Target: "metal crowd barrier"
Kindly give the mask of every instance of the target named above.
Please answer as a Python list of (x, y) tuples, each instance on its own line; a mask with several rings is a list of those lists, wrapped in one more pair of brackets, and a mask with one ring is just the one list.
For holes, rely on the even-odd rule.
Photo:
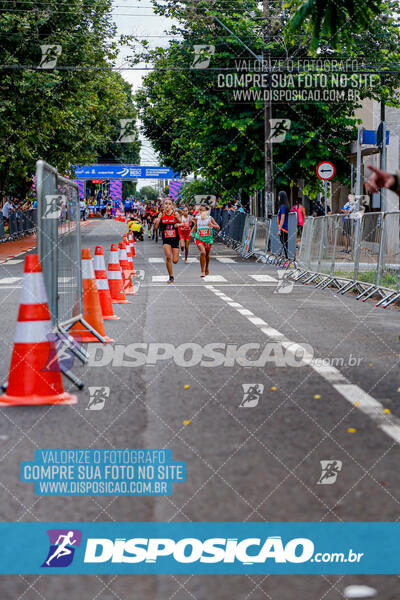
[(221, 229), (218, 233), (219, 239), (224, 243), (232, 247), (233, 249), (238, 250), (241, 248), (242, 241), (246, 220), (246, 214), (244, 213), (233, 211), (232, 212), (219, 208), (211, 210), (211, 214), (216, 222), (220, 227)]
[[(51, 316), (57, 337), (63, 349), (67, 348), (83, 362), (87, 362), (88, 354), (67, 332), (77, 322), (81, 323), (103, 342), (103, 338), (83, 319), (83, 300), (80, 223), (79, 189), (77, 184), (59, 175), (58, 170), (40, 159), (36, 166), (38, 209), (38, 251), (43, 272)], [(80, 388), (83, 384), (71, 372), (63, 369), (62, 362), (60, 366), (64, 373)]]
[(13, 240), (32, 233), (36, 230), (37, 214), (37, 209), (30, 209), (26, 210), (18, 210), (10, 212), (8, 222), (8, 230), (6, 230), (4, 219), (0, 211), (0, 241), (4, 242), (6, 241)]
[(351, 290), (356, 290), (358, 299), (364, 301), (373, 296), (378, 296), (379, 300), (377, 306), (387, 307), (400, 298), (400, 210), (390, 212), (362, 213), (310, 217), (305, 220), (299, 253), (298, 268), (289, 274), (294, 280), (309, 284), (313, 283), (323, 289), (329, 286), (336, 288), (341, 295)]

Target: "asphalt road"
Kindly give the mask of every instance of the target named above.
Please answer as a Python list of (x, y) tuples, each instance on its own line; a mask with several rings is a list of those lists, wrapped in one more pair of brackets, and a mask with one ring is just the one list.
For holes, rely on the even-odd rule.
[[(238, 258), (232, 251), (216, 243), (211, 262), (211, 277), (201, 281), (199, 261), (175, 266), (176, 283), (172, 287), (158, 279), (166, 274), (161, 245), (148, 240), (136, 244), (135, 269), (140, 273), (138, 293), (129, 298), (132, 304), (113, 306), (121, 321), (106, 322), (106, 333), (116, 341), (104, 352), (92, 346), (90, 366), (75, 364), (72, 370), (85, 381), (85, 390), (78, 392), (79, 404), (71, 406), (1, 408), (0, 433), (0, 520), (10, 521), (397, 521), (400, 515), (399, 490), (400, 429), (399, 310), (378, 310), (373, 303), (360, 304), (350, 295), (339, 297), (332, 292), (296, 285), (291, 289), (282, 286), (276, 268)], [(248, 600), (340, 599), (346, 586), (362, 583), (376, 588), (378, 600), (399, 600), (398, 577), (380, 576), (56, 576), (0, 576), (1, 598), (7, 599), (152, 600)], [(171, 448), (175, 460), (187, 461), (187, 482), (175, 484), (171, 497), (37, 497), (31, 484), (19, 482), (19, 462), (32, 459), (36, 448)], [(7, 379), (20, 291), (24, 256), (0, 265), (0, 373), (3, 381)], [(96, 222), (83, 230), (83, 248), (102, 244), (106, 250), (123, 235), (124, 225), (112, 222)], [(173, 357), (135, 366), (120, 361), (130, 361), (126, 347), (138, 343), (150, 344), (162, 354), (161, 344), (173, 344)], [(342, 469), (333, 485), (320, 485), (321, 460), (342, 461)], [(109, 397), (101, 411), (88, 410), (90, 386), (109, 387)], [(293, 343), (305, 347), (319, 362), (295, 363)], [(253, 407), (246, 407), (243, 385), (264, 386)], [(209, 344), (218, 344), (219, 360), (204, 356)], [(190, 257), (198, 259), (197, 248), (192, 244)], [(66, 390), (77, 393), (72, 384), (64, 380)], [(264, 359), (254, 366), (263, 351)]]

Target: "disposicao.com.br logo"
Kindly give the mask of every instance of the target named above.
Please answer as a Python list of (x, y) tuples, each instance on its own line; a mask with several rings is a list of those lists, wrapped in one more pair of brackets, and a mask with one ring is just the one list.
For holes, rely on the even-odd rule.
[(242, 540), (231, 538), (211, 538), (203, 540), (196, 538), (184, 538), (177, 540), (166, 538), (134, 538), (128, 539), (122, 538), (116, 539), (92, 538), (87, 541), (84, 559), (84, 563), (106, 563), (110, 561), (114, 563), (155, 563), (168, 557), (176, 563), (183, 564), (193, 564), (198, 563), (213, 564), (222, 563), (226, 564), (241, 563), (245, 565), (261, 564), (270, 561), (281, 564), (288, 563), (297, 564), (309, 562), (332, 563), (360, 562), (363, 554), (355, 552), (351, 549), (347, 552), (324, 553), (316, 552), (313, 541), (307, 538), (293, 538), (285, 544), (280, 536), (271, 536), (265, 539), (259, 538), (247, 538)]

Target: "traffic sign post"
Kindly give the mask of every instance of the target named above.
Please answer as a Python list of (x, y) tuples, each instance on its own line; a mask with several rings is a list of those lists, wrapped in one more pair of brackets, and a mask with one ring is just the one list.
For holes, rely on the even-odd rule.
[(324, 188), (325, 210), (325, 215), (327, 215), (328, 211), (327, 185), (327, 182), (333, 178), (336, 172), (335, 166), (331, 162), (327, 161), (322, 161), (324, 162), (319, 163), (316, 169), (317, 176), (324, 182)]

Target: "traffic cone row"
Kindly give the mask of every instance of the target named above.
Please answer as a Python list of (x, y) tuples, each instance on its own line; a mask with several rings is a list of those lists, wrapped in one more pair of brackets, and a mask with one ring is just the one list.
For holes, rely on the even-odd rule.
[(37, 254), (27, 255), (25, 261), (22, 296), (19, 311), (6, 393), (0, 397), (0, 406), (35, 405), (44, 405), (61, 404), (68, 405), (77, 403), (77, 397), (64, 391), (58, 359), (48, 302), (41, 266)]
[[(90, 249), (82, 249), (82, 277), (83, 299), (83, 318), (90, 326), (98, 334), (108, 342), (113, 340), (106, 336), (100, 298), (94, 270), (93, 261), (91, 257)], [(79, 321), (72, 326), (69, 332), (76, 340), (84, 343), (99, 342), (99, 338), (82, 323)]]
[(125, 218), (120, 208), (119, 207), (116, 211), (116, 215), (115, 220), (118, 222), (125, 222)]
[(94, 269), (99, 296), (103, 319), (106, 320), (118, 320), (121, 318), (114, 314), (112, 303), (112, 299), (105, 265), (103, 249), (102, 246), (97, 246), (95, 250), (94, 265)]
[[(64, 392), (59, 362), (41, 266), (37, 255), (28, 255), (25, 260), (24, 282), (11, 361), (7, 392), (0, 397), (0, 406), (16, 405), (76, 404), (77, 400), (76, 396)], [(125, 295), (135, 294), (131, 278), (136, 275), (132, 258), (135, 254), (133, 236), (131, 231), (119, 244), (112, 244), (107, 269), (105, 265), (103, 247), (97, 245), (93, 261), (89, 248), (81, 249), (83, 305), (81, 321), (77, 321), (69, 330), (69, 334), (80, 343), (102, 342), (106, 343), (114, 340), (106, 336), (104, 320), (116, 320), (120, 318), (114, 314), (112, 304), (130, 304)]]
[(119, 260), (118, 252), (118, 248), (116, 244), (112, 244), (111, 248), (110, 257), (108, 265), (108, 279), (112, 302), (118, 304), (125, 304), (129, 303), (124, 294), (124, 288), (123, 283), (121, 266)]

